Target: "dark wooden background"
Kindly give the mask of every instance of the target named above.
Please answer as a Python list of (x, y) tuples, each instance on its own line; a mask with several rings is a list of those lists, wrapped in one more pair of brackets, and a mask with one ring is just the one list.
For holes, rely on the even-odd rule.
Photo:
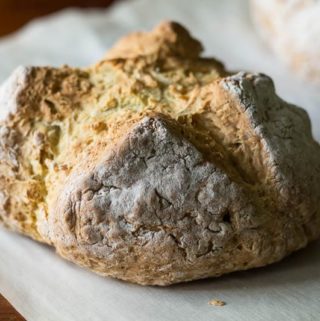
[(110, 5), (115, 0), (0, 0), (0, 37), (16, 30), (30, 20), (36, 17), (45, 15), (61, 9), (67, 7), (106, 7)]
[[(9, 34), (18, 29), (26, 23), (36, 17), (43, 16), (67, 7), (106, 7), (116, 0), (0, 0), (0, 37)], [(24, 321), (24, 319), (0, 293), (0, 321)], [(45, 320), (45, 315), (43, 319)]]
[(3, 321), (24, 321), (24, 319), (10, 304), (5, 298), (0, 295), (0, 320)]

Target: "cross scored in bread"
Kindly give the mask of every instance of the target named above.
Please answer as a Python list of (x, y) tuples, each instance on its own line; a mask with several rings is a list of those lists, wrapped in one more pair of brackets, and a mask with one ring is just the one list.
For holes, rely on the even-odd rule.
[(164, 22), (149, 33), (135, 33), (123, 38), (98, 64), (84, 69), (39, 67), (18, 68), (0, 90), (0, 108), (7, 113), (0, 123), (0, 223), (6, 227), (53, 246), (60, 255), (99, 274), (141, 284), (167, 285), (270, 264), (301, 248), (320, 235), (320, 147), (312, 138), (309, 119), (305, 111), (282, 100), (276, 95), (272, 80), (265, 75), (241, 72), (232, 74), (224, 70), (223, 65), (215, 60), (201, 57), (202, 45), (177, 23)]

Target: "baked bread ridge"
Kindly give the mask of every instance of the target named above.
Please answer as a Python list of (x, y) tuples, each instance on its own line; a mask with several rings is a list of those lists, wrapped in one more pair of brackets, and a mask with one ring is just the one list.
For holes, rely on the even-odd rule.
[(272, 80), (265, 75), (246, 73), (228, 74), (220, 63), (212, 59), (199, 58), (202, 45), (177, 23), (164, 22), (151, 33), (135, 34), (118, 43), (100, 63), (83, 70), (68, 67), (19, 69), (5, 86), (11, 111), (1, 124), (0, 157), (0, 221), (9, 228), (55, 246), (60, 255), (99, 274), (145, 285), (165, 285), (218, 275), (273, 263), (317, 238), (320, 232), (320, 147), (312, 138), (309, 119), (305, 111), (282, 100), (276, 95)]
[(320, 33), (320, 24), (318, 18), (320, 14), (320, 3), (316, 0), (271, 0), (267, 1), (261, 0), (251, 0), (251, 11), (254, 23), (261, 36), (276, 54), (292, 69), (307, 80), (311, 80), (314, 84), (319, 85), (320, 81), (320, 65), (319, 61), (320, 51), (320, 45), (319, 41)]

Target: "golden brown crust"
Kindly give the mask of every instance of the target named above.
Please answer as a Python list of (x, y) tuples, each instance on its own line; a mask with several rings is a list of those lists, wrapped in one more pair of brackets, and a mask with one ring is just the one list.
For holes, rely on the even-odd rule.
[(199, 57), (202, 47), (183, 27), (174, 23), (163, 23), (152, 32), (135, 34), (119, 42), (100, 63), (85, 70), (62, 68), (34, 68), (20, 69), (3, 88), (0, 100), (11, 112), (0, 124), (0, 219), (5, 226), (55, 246), (61, 255), (100, 274), (112, 276), (136, 283), (166, 285), (269, 264), (302, 247), (319, 236), (320, 228), (320, 148), (311, 135), (309, 120), (304, 111), (281, 100), (275, 93), (271, 79), (264, 75), (245, 73), (229, 75), (217, 61)]
[(187, 30), (177, 23), (168, 21), (170, 22), (163, 22), (156, 27), (152, 32), (136, 32), (124, 37), (107, 53), (106, 58), (108, 59), (123, 58), (134, 58), (140, 56), (152, 56), (161, 59), (171, 56), (177, 56), (185, 58), (195, 59), (199, 57), (203, 49), (201, 43), (197, 40), (191, 37), (191, 36)]
[(5, 217), (4, 223), (13, 229), (31, 236), (36, 239), (42, 240), (37, 227), (38, 216), (42, 215), (43, 207), (46, 207), (45, 200), (47, 193), (47, 187), (45, 183), (45, 178), (49, 171), (54, 159), (58, 153), (57, 146), (61, 132), (61, 125), (72, 112), (78, 108), (83, 97), (90, 89), (90, 85), (87, 79), (87, 74), (67, 67), (61, 69), (32, 67), (19, 68), (15, 71), (8, 85), (17, 87), (13, 94), (8, 117), (1, 123), (1, 153), (4, 159), (0, 164), (2, 178), (0, 182), (0, 189), (5, 200), (2, 205), (3, 209), (0, 216)]

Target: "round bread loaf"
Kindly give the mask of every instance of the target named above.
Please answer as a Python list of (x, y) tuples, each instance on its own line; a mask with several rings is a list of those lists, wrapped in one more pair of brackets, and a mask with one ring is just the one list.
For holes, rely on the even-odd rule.
[(251, 0), (252, 6), (252, 13), (253, 19), (258, 30), (262, 36), (277, 55), (294, 70), (298, 72), (303, 77), (312, 81), (319, 86), (320, 82), (320, 2), (316, 0)]
[(202, 47), (180, 24), (165, 22), (150, 33), (136, 33), (122, 39), (100, 63), (86, 69), (37, 67), (18, 68), (1, 89), (0, 106), (8, 112), (0, 124), (0, 221), (4, 226), (54, 246), (60, 255), (99, 274), (145, 285), (167, 285), (266, 265), (275, 262), (317, 238), (320, 233), (320, 147), (312, 137), (309, 119), (305, 111), (280, 99), (276, 94), (272, 80), (265, 75), (246, 73), (229, 74), (217, 60), (199, 57)]

